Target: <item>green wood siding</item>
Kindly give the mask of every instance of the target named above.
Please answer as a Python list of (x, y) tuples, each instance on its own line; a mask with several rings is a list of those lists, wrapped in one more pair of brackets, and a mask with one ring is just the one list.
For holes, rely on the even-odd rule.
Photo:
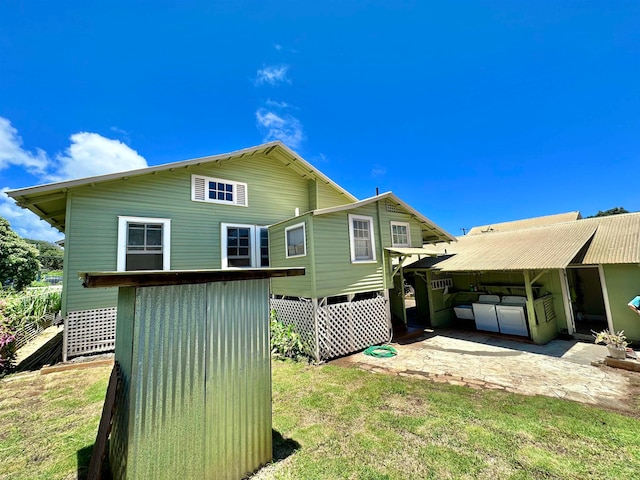
[(379, 208), (382, 228), (382, 235), (385, 248), (386, 247), (392, 247), (391, 228), (391, 222), (405, 222), (410, 224), (410, 247), (418, 248), (422, 247), (422, 241), (421, 224), (408, 214), (387, 212), (384, 201), (382, 201)]
[[(306, 277), (272, 279), (272, 291), (276, 294), (316, 298), (382, 290), (392, 287), (389, 264), (383, 249), (391, 246), (391, 220), (410, 223), (411, 247), (418, 247), (422, 245), (421, 225), (408, 214), (387, 212), (383, 201), (343, 211), (320, 215), (307, 214), (280, 224), (270, 229), (271, 249), (271, 264), (275, 267), (303, 266), (308, 269)], [(372, 217), (376, 252), (376, 262), (368, 263), (351, 263), (349, 228), (349, 214)], [(307, 248), (307, 257), (290, 259), (286, 258), (284, 248), (284, 232), (286, 228), (302, 221), (306, 222)]]
[[(382, 248), (379, 240), (376, 208), (375, 204), (365, 206), (351, 210), (318, 216), (314, 217), (314, 228), (316, 275), (316, 292), (318, 297), (339, 295), (379, 290), (383, 289)], [(351, 263), (348, 214), (369, 216), (373, 218), (373, 224), (377, 261), (373, 263)]]
[(350, 199), (343, 194), (337, 191), (332, 187), (320, 181), (321, 182), (316, 182), (316, 192), (317, 204), (316, 209), (320, 209), (352, 203)]
[[(292, 217), (296, 207), (303, 211), (309, 210), (309, 182), (279, 161), (259, 156), (221, 163), (166, 171), (126, 180), (117, 180), (79, 188), (70, 193), (68, 201), (71, 215), (67, 216), (67, 257), (65, 264), (65, 312), (116, 306), (116, 289), (83, 289), (76, 272), (116, 270), (117, 251), (118, 216), (171, 218), (171, 269), (221, 268), (220, 223), (233, 223), (267, 225)], [(235, 206), (191, 201), (191, 174), (201, 175), (248, 183), (248, 207)]]
[(629, 339), (634, 341), (633, 346), (636, 350), (640, 341), (640, 318), (637, 314), (630, 310), (627, 305), (631, 299), (640, 294), (640, 267), (635, 264), (630, 265), (622, 264), (603, 265), (604, 273), (612, 318), (613, 326), (616, 331), (624, 330), (625, 334)]
[[(312, 217), (309, 213), (289, 220), (269, 229), (271, 266), (284, 267), (305, 267), (305, 276), (274, 278), (271, 279), (271, 290), (273, 294), (280, 295), (294, 296), (310, 298), (313, 297), (313, 258), (311, 250), (310, 240), (312, 233)], [(287, 258), (285, 248), (285, 228), (304, 222), (305, 226), (306, 256), (300, 257)]]

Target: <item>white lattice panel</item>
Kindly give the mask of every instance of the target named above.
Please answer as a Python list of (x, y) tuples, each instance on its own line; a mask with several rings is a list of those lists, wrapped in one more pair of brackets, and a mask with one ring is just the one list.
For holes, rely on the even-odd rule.
[(316, 346), (315, 333), (314, 307), (312, 301), (281, 299), (270, 299), (270, 308), (276, 311), (277, 320), (286, 325), (294, 325), (297, 332), (309, 346), (313, 352)]
[(319, 308), (318, 317), (318, 326), (321, 359), (327, 359), (355, 352), (369, 346), (386, 342), (390, 340), (391, 332), (387, 314), (386, 300), (382, 297), (377, 298), (329, 305)]
[(66, 354), (67, 358), (89, 354), (114, 351), (115, 347), (116, 315), (117, 307), (110, 308), (69, 312), (65, 320)]

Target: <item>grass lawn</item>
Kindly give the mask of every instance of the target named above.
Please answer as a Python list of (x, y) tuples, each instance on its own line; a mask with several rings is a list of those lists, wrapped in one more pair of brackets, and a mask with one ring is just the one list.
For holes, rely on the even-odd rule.
[[(328, 366), (317, 367), (277, 361), (273, 365), (273, 423), (277, 461), (258, 472), (253, 479), (407, 479), (426, 478), (601, 479), (636, 478), (640, 468), (640, 420), (597, 408), (544, 397), (527, 397), (496, 391), (476, 390), (402, 377), (394, 377), (347, 368)], [(73, 478), (89, 463), (90, 447), (94, 440), (109, 372), (108, 367), (0, 381), (0, 479)]]

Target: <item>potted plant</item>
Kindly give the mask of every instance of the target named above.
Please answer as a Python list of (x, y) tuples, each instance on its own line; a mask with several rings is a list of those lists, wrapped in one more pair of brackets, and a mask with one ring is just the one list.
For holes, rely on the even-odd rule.
[(611, 332), (607, 330), (599, 332), (592, 331), (593, 335), (595, 338), (594, 342), (597, 344), (605, 344), (609, 352), (609, 356), (618, 359), (626, 359), (626, 348), (629, 343), (627, 340), (623, 330), (618, 332)]

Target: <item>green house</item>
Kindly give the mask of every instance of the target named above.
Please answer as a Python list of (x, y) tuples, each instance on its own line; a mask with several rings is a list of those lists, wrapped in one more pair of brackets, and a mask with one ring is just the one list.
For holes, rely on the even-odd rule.
[(307, 274), (302, 278), (278, 278), (272, 280), (273, 307), (280, 318), (296, 324), (315, 350), (316, 359), (327, 359), (353, 352), (373, 344), (392, 340), (391, 314), (406, 321), (400, 258), (410, 254), (424, 253), (423, 244), (454, 241), (453, 237), (390, 192), (350, 204), (313, 210), (270, 226), (271, 264), (275, 267), (305, 267)]
[[(256, 268), (270, 266), (306, 266), (313, 256), (313, 282), (301, 280), (307, 287), (301, 290), (295, 282), (274, 283), (273, 293), (286, 296), (315, 298), (376, 292), (392, 287), (383, 247), (392, 246), (390, 226), (380, 224), (396, 219), (402, 224), (395, 236), (410, 236), (409, 245), (420, 247), (422, 240), (436, 241), (453, 239), (391, 195), (361, 202), (279, 141), (234, 152), (129, 171), (14, 190), (7, 193), (19, 205), (32, 211), (65, 234), (64, 278), (62, 308), (65, 319), (65, 357), (114, 350), (117, 294), (111, 289), (83, 289), (76, 273), (91, 271), (178, 270), (232, 268)], [(374, 261), (347, 261), (346, 269), (338, 252), (349, 252), (349, 214), (374, 219), (368, 225)], [(284, 230), (301, 222), (303, 218), (309, 219), (309, 244), (303, 245), (305, 256), (298, 249), (299, 229), (287, 229), (293, 254), (284, 254)], [(400, 206), (398, 213), (385, 210), (387, 200)], [(366, 234), (365, 221), (358, 223), (356, 236)]]

